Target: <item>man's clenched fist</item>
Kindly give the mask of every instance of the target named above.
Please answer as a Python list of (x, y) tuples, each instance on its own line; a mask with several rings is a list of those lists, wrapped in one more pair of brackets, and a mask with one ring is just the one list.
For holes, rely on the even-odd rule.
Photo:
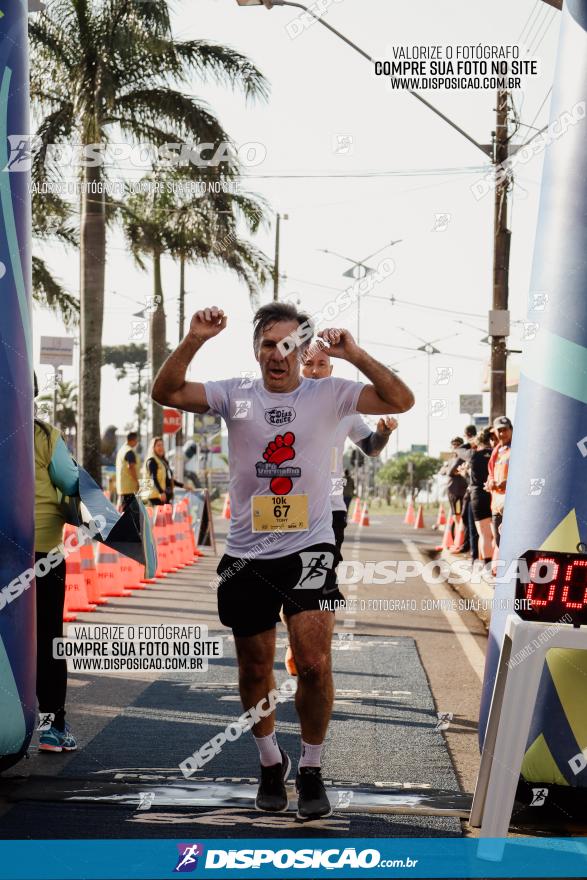
[(196, 312), (191, 319), (189, 335), (201, 341), (204, 341), (217, 335), (227, 326), (227, 318), (222, 309), (213, 306)]

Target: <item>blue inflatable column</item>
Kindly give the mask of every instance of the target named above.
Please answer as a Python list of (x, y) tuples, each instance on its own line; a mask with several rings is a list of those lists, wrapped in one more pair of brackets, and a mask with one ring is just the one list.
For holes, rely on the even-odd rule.
[(31, 323), (30, 293), (31, 289), (31, 240), (29, 152), (29, 110), (27, 20), (27, 0), (8, 0), (0, 3), (0, 200), (1, 219), (0, 240), (0, 413), (0, 481), (2, 500), (0, 504), (0, 679), (0, 771), (20, 760), (29, 744), (35, 718), (35, 607), (34, 584), (17, 596), (5, 589), (19, 575), (34, 566), (34, 486)]
[[(587, 0), (566, 0), (562, 16), (560, 38), (545, 156), (528, 312), (533, 338), (525, 351), (516, 413), (500, 555), (507, 567), (528, 549), (576, 552), (579, 541), (587, 542), (587, 122)], [(587, 748), (587, 652), (551, 650), (545, 664), (522, 773), (527, 781), (587, 788), (587, 761), (571, 760)], [(479, 730), (483, 738), (507, 612), (495, 610), (491, 624)], [(513, 599), (514, 578), (496, 587), (496, 598)]]

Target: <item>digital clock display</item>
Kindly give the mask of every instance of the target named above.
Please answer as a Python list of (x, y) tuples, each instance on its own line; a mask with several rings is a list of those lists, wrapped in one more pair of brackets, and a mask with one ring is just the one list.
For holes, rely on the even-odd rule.
[(519, 560), (516, 588), (517, 612), (522, 619), (538, 621), (572, 623), (576, 625), (587, 624), (587, 555), (578, 553), (563, 553), (538, 550), (525, 553)]

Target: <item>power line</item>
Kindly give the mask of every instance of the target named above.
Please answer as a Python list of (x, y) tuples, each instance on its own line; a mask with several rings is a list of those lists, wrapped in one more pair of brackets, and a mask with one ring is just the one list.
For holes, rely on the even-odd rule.
[(524, 35), (529, 22), (536, 12), (536, 11), (540, 4), (540, 0), (535, 0), (534, 6), (531, 10), (521, 31), (516, 41), (518, 44), (524, 37)]
[[(526, 43), (528, 47), (534, 39), (536, 34), (541, 26), (543, 21), (548, 15), (548, 7), (544, 4), (542, 4), (537, 14), (531, 27), (526, 35)], [(529, 47), (527, 50), (527, 54), (531, 53)], [(536, 27), (536, 33), (534, 31)]]
[[(426, 353), (417, 348), (412, 347), (372, 341), (366, 341), (364, 345), (372, 345), (385, 347), (399, 350), (412, 351), (419, 351), (423, 354), (427, 354)], [(452, 357), (460, 359), (484, 363), (487, 358), (470, 356), (448, 352), (440, 352), (439, 354), (444, 357)]]
[(473, 174), (478, 174), (488, 169), (486, 165), (433, 169), (418, 169), (398, 171), (371, 171), (351, 173), (314, 172), (310, 173), (282, 173), (250, 175), (251, 174), (242, 175), (241, 180), (282, 179), (334, 179), (339, 180), (362, 179), (378, 179), (392, 177), (446, 176)]
[(551, 17), (547, 22), (545, 19), (545, 26), (539, 39), (537, 33), (535, 41), (532, 47), (529, 51), (530, 54), (533, 55), (537, 52), (543, 40), (553, 23), (555, 18), (557, 15), (557, 11), (551, 8)]
[(552, 86), (550, 86), (533, 119), (529, 127), (529, 128), (533, 128), (535, 122), (552, 91)]

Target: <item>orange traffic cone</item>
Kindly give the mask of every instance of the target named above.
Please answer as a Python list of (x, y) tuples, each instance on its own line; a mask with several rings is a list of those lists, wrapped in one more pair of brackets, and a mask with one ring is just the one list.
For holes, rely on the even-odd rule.
[(231, 516), (230, 496), (226, 492), (225, 497), (224, 504), (222, 513), (222, 517), (225, 519), (230, 520)]
[(360, 523), (359, 524), (361, 527), (366, 526), (370, 526), (367, 502), (365, 500), (363, 507), (361, 515)]
[(182, 568), (189, 564), (190, 560), (186, 556), (187, 542), (186, 544), (187, 537), (185, 530), (184, 516), (182, 507), (179, 503), (173, 506), (172, 520), (175, 530), (176, 543), (178, 566)]
[(351, 519), (351, 523), (360, 523), (362, 506), (361, 502), (360, 497), (357, 496), (355, 500), (355, 507)]
[(414, 499), (410, 498), (404, 520), (404, 524), (409, 525), (414, 525), (415, 521), (415, 514), (413, 500)]
[(175, 531), (171, 520), (170, 505), (165, 504), (162, 509), (163, 513), (163, 522), (165, 531), (167, 538), (167, 563), (163, 567), (163, 572), (168, 573), (177, 572), (179, 569), (177, 565), (176, 552), (176, 544)]
[(85, 577), (82, 571), (82, 567), (79, 540), (79, 534), (74, 526), (66, 525), (64, 529), (64, 543), (72, 535), (76, 535), (77, 539), (77, 546), (69, 552), (66, 558), (66, 593), (70, 594), (67, 600), (67, 604), (68, 610), (82, 612), (91, 612), (96, 610), (96, 605), (89, 602), (86, 587)]
[(419, 504), (417, 514), (415, 519), (414, 528), (417, 529), (424, 529), (425, 527), (422, 505)]
[(102, 606), (108, 604), (108, 599), (102, 596), (100, 589), (94, 553), (94, 547), (92, 542), (82, 543), (80, 549), (81, 567), (85, 580), (87, 595), (90, 603)]
[(63, 616), (63, 622), (72, 622), (77, 620), (77, 615), (71, 611), (73, 610), (69, 606), (69, 601), (72, 597), (73, 594), (69, 591), (68, 591), (66, 586), (64, 605)]
[(167, 504), (167, 510), (168, 522), (170, 533), (174, 565), (177, 570), (181, 570), (184, 566), (182, 555), (182, 544), (181, 529), (179, 521), (174, 515), (174, 509), (172, 504)]
[(165, 514), (162, 506), (157, 506), (155, 510), (153, 524), (153, 531), (157, 547), (157, 555), (158, 559), (157, 570), (155, 574), (156, 579), (164, 578), (169, 570), (169, 543), (167, 531), (165, 524)]
[(439, 503), (439, 506), (437, 518), (433, 528), (437, 529), (446, 524), (447, 520), (445, 511), (443, 503)]
[(113, 597), (128, 597), (132, 595), (130, 591), (126, 589), (120, 573), (117, 551), (99, 542), (98, 547), (97, 562), (98, 582), (102, 596)]
[(134, 582), (129, 588), (133, 590), (146, 589), (146, 585), (143, 582), (143, 578), (145, 571), (144, 565), (132, 559), (130, 561), (133, 572), (133, 578)]
[(119, 552), (118, 557), (118, 568), (123, 589), (130, 590), (140, 590), (145, 589), (145, 585), (140, 583), (141, 573), (136, 569), (141, 567), (134, 560)]
[(455, 530), (455, 535), (453, 545), (451, 549), (451, 553), (459, 553), (465, 542), (465, 526), (463, 517), (459, 515), (456, 519)]
[(438, 546), (434, 549), (438, 551), (446, 550), (450, 550), (453, 544), (453, 535), (452, 530), (454, 523), (454, 517), (451, 513), (445, 526), (442, 544)]

